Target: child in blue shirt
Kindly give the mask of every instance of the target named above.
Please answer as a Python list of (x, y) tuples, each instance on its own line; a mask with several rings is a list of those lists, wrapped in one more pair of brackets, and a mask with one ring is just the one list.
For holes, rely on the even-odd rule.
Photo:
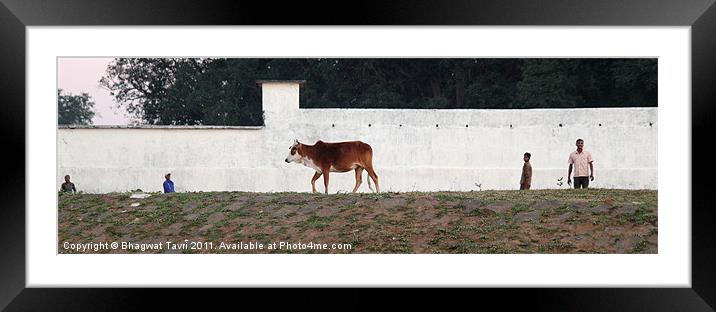
[(164, 192), (165, 193), (171, 193), (175, 192), (174, 188), (174, 184), (172, 180), (171, 182), (171, 173), (167, 173), (165, 176), (165, 180), (166, 179), (163, 184)]

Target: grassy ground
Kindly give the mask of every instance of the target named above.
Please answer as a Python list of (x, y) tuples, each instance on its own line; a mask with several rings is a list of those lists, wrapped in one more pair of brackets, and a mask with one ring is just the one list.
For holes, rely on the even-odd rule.
[[(132, 199), (129, 193), (89, 194), (59, 194), (59, 253), (380, 253), (657, 253), (657, 191), (595, 189), (579, 190), (556, 190), (354, 194), (207, 192), (162, 194), (154, 193), (146, 199)], [(108, 248), (80, 251), (73, 248), (98, 246), (82, 243), (120, 243), (117, 249)], [(239, 243), (262, 243), (264, 249), (251, 249)], [(156, 248), (142, 250), (141, 243)], [(132, 242), (123, 248), (121, 242)], [(268, 249), (275, 242), (276, 248)]]

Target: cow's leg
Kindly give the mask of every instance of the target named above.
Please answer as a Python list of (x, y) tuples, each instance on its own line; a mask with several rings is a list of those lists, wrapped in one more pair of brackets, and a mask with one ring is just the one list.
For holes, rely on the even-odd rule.
[[(379, 190), (379, 186), (378, 177), (374, 170), (373, 170), (372, 166), (366, 166), (365, 170), (366, 169), (370, 178), (372, 179), (375, 184), (376, 189), (375, 192), (377, 193), (381, 192)], [(369, 185), (370, 187), (370, 182)]]
[(363, 168), (361, 167), (356, 167), (355, 171), (355, 175), (356, 183), (354, 188), (352, 192), (355, 194), (362, 182), (362, 176)]
[(315, 172), (314, 176), (312, 178), (311, 182), (312, 188), (312, 192), (315, 193), (317, 192), (315, 185), (315, 181), (323, 174), (319, 172)]
[(325, 174), (323, 174), (324, 180), (325, 194), (328, 194), (328, 190), (329, 176), (329, 170), (325, 170)]

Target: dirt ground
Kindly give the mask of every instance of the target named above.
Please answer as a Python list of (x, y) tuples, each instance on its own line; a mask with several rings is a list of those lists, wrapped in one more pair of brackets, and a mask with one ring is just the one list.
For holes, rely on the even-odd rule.
[(555, 190), (448, 192), (422, 193), (338, 194), (215, 192), (177, 193), (170, 194), (152, 193), (146, 198), (130, 198), (133, 193), (87, 194), (59, 194), (58, 216), (59, 220), (58, 253), (341, 253), (378, 254), (407, 253), (411, 254), (504, 253), (510, 254), (535, 253), (569, 253), (588, 254), (657, 253), (657, 191), (596, 189), (578, 190)]

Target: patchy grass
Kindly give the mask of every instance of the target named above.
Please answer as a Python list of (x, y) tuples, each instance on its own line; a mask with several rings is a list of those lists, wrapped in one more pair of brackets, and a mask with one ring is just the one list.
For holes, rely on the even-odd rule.
[(313, 215), (315, 216), (311, 216), (307, 219), (298, 223), (297, 226), (300, 228), (309, 229), (322, 229), (328, 227), (329, 224), (332, 219), (331, 217), (323, 217), (317, 216)]
[[(639, 253), (657, 253), (657, 191), (596, 189), (579, 190), (564, 189), (560, 190), (389, 193), (337, 194), (220, 192), (199, 192), (166, 194), (156, 193), (145, 199), (130, 199), (131, 193), (87, 194), (59, 194), (59, 253), (88, 253), (62, 247), (65, 242), (75, 244), (125, 242), (138, 244), (187, 241), (208, 244), (209, 248), (193, 249), (189, 248), (156, 250), (102, 249), (91, 253), (387, 253)], [(289, 250), (217, 249), (222, 242), (226, 244), (286, 242), (300, 246)], [(600, 205), (607, 208), (607, 212), (592, 213), (593, 209)], [(310, 247), (327, 243), (328, 249)], [(333, 244), (341, 244), (341, 248), (331, 248)]]
[(520, 202), (516, 204), (511, 208), (511, 210), (514, 214), (515, 213), (523, 212), (528, 210), (528, 205), (527, 205), (524, 203)]

